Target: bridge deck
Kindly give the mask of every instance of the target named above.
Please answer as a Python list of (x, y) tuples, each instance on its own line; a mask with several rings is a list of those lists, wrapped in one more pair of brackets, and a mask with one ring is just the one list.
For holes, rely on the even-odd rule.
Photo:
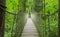
[(25, 26), (21, 37), (38, 37), (38, 34), (36, 29), (31, 19), (29, 18), (27, 21), (27, 22)]

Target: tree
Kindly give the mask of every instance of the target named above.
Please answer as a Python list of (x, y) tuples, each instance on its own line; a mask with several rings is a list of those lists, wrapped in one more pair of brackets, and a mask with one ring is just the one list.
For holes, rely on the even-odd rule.
[(4, 37), (4, 23), (5, 11), (2, 9), (5, 9), (5, 0), (1, 1), (3, 0), (0, 0), (0, 37)]
[(58, 37), (60, 37), (60, 0), (59, 1), (59, 5), (58, 16)]

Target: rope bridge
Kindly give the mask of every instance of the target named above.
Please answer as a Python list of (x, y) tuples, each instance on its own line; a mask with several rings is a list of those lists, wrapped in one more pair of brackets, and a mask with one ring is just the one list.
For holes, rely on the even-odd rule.
[[(36, 27), (40, 37), (57, 37), (57, 32), (58, 32), (58, 10), (55, 11), (54, 13), (50, 14), (50, 12), (48, 12), (47, 14), (45, 13), (45, 0), (44, 0), (44, 3), (42, 3), (43, 1), (42, 0), (39, 1), (39, 0), (35, 0), (34, 3), (35, 4), (34, 9), (32, 5), (30, 6), (31, 8), (30, 9), (31, 10), (31, 13), (30, 14), (31, 14), (31, 17)], [(4, 35), (5, 37), (21, 37), (21, 35), (23, 30), (26, 22), (27, 22), (27, 15), (28, 15), (28, 12), (26, 12), (24, 13), (24, 10), (25, 10), (24, 8), (26, 7), (22, 6), (25, 7), (23, 8), (24, 10), (22, 10), (22, 12), (20, 11), (20, 9), (19, 9), (20, 7), (18, 6), (18, 12), (15, 12), (16, 11), (10, 12), (4, 8), (8, 8), (1, 4), (0, 4), (0, 9), (7, 13), (5, 13), (5, 31), (4, 31), (5, 33), (4, 33), (5, 35)], [(35, 12), (32, 12), (33, 9)], [(13, 7), (13, 11), (15, 7)], [(42, 12), (40, 13), (40, 11)], [(39, 4), (41, 4), (39, 5)], [(55, 17), (55, 16), (57, 16)], [(53, 21), (51, 22), (51, 21)], [(56, 26), (54, 27), (54, 26)], [(42, 1), (42, 2), (41, 1)], [(37, 3), (36, 3), (37, 2)], [(40, 2), (40, 3), (39, 3)], [(20, 4), (21, 4), (21, 3)], [(25, 4), (24, 4), (25, 5)], [(38, 9), (37, 8), (38, 8)], [(42, 11), (41, 10), (42, 10)], [(43, 12), (44, 12), (44, 13)], [(54, 30), (53, 29), (54, 29)], [(53, 35), (52, 35), (53, 34)]]

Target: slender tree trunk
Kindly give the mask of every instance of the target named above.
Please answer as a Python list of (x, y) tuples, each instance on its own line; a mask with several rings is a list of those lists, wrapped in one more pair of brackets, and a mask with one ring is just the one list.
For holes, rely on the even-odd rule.
[(5, 4), (5, 0), (0, 0), (0, 37), (4, 37), (4, 22), (5, 10), (4, 12), (2, 8), (4, 8)]
[(58, 16), (58, 37), (60, 37), (60, 0), (59, 1), (59, 5)]

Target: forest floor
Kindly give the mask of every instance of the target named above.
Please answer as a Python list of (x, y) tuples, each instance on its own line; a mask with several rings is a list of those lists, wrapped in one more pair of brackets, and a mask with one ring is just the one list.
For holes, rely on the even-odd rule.
[(27, 22), (25, 26), (21, 37), (39, 37), (35, 26), (34, 25), (34, 24), (30, 18), (27, 20)]

